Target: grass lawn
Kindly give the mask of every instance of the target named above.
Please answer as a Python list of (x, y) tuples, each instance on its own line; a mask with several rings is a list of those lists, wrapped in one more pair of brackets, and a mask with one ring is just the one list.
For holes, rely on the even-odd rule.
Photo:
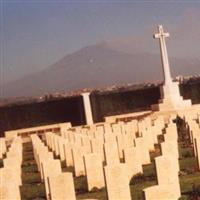
[(42, 200), (46, 199), (45, 188), (44, 183), (41, 183), (41, 179), (40, 174), (38, 171), (36, 163), (34, 159), (32, 145), (31, 143), (25, 143), (27, 144), (23, 144), (23, 154), (22, 173), (22, 185), (20, 188), (21, 196), (22, 200), (29, 200), (33, 199), (38, 200)]
[(3, 166), (3, 159), (0, 159), (0, 168), (4, 167)]
[[(197, 169), (197, 160), (194, 156), (193, 147), (183, 142), (182, 141), (179, 145), (179, 153), (180, 157), (179, 161), (180, 169), (180, 174), (179, 178), (181, 191), (182, 196), (181, 196), (180, 200), (192, 200), (196, 198), (196, 196), (200, 195), (200, 173)], [(33, 156), (32, 147), (31, 143), (27, 144), (24, 144), (23, 149), (24, 149), (23, 156), (23, 160), (22, 169), (23, 173), (22, 176), (23, 184), (21, 188), (22, 199), (24, 200), (35, 199), (40, 200), (46, 199), (45, 194), (45, 188), (43, 183), (41, 183), (40, 173), (39, 173), (35, 162)], [(151, 152), (151, 164), (143, 165), (143, 174), (139, 174), (132, 178), (130, 182), (130, 190), (132, 199), (137, 200), (143, 200), (143, 189), (157, 184), (157, 180), (155, 168), (154, 158), (160, 155), (160, 145), (155, 146), (155, 152)], [(90, 192), (87, 191), (87, 181), (85, 176), (80, 177), (74, 177), (74, 181), (76, 196), (77, 199), (92, 199), (107, 200), (107, 193), (105, 188), (97, 189), (95, 188)], [(66, 167), (65, 162), (61, 162), (62, 170), (64, 172), (73, 172), (74, 171), (73, 167)], [(164, 139), (160, 136), (160, 142)], [(0, 167), (2, 161), (0, 159)], [(115, 184), (121, 184), (120, 182)], [(167, 167), (166, 165), (162, 167)]]
[(200, 172), (198, 172), (196, 173), (182, 176), (181, 175), (179, 179), (180, 181), (181, 191), (183, 194), (188, 193), (192, 191), (193, 187), (199, 187), (200, 189)]
[[(23, 176), (22, 174), (23, 181), (23, 185), (21, 188), (22, 195), (22, 199), (45, 199), (45, 191), (44, 184), (41, 184), (40, 175), (37, 170), (36, 164), (30, 159), (32, 156), (30, 152), (24, 155), (24, 160), (22, 167), (23, 169)], [(197, 166), (196, 158), (192, 157), (181, 158), (179, 161), (181, 171), (191, 172), (190, 174), (180, 175), (180, 183), (181, 191), (182, 195), (181, 200), (187, 200), (192, 193), (194, 185), (200, 188), (200, 172), (194, 172)], [(130, 184), (130, 188), (132, 199), (137, 200), (143, 200), (143, 194), (142, 190), (147, 187), (149, 187), (157, 184), (155, 167), (154, 161), (151, 164), (143, 166), (143, 174), (135, 177)], [(77, 199), (95, 199), (106, 200), (107, 196), (106, 189), (104, 188), (98, 190), (96, 189), (90, 192), (87, 191), (87, 185), (86, 176), (80, 177), (74, 177), (74, 182), (76, 194)], [(64, 162), (62, 165), (62, 172), (73, 172), (73, 167), (66, 167)], [(187, 151), (191, 151), (190, 147), (189, 149), (181, 149), (181, 152), (187, 153)], [(29, 158), (25, 158), (26, 156)]]

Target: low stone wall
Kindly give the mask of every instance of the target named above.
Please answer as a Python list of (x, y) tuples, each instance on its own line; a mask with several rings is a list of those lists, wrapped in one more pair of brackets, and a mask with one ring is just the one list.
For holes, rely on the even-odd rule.
[[(34, 103), (1, 107), (0, 108), (0, 136), (2, 136), (4, 131), (42, 125), (66, 122), (68, 121), (72, 123), (72, 126), (85, 124), (85, 117), (82, 98), (81, 95), (77, 97), (63, 98), (59, 99), (46, 101), (38, 103)], [(104, 117), (109, 116), (129, 113), (131, 112), (144, 111), (149, 110), (151, 105), (157, 103), (160, 97), (159, 87), (154, 86), (150, 86), (142, 89), (129, 90), (124, 89), (123, 91), (97, 92), (93, 92), (90, 96), (92, 107), (94, 122), (100, 122), (104, 120)], [(200, 103), (200, 79), (195, 81), (189, 81), (181, 85), (180, 86), (180, 91), (182, 96), (186, 99), (191, 99), (193, 104)]]
[(16, 105), (10, 106), (0, 107), (0, 136), (3, 136), (4, 131), (26, 128), (37, 126), (52, 124), (66, 122), (70, 121), (74, 125), (78, 125), (85, 124), (85, 117), (83, 108), (82, 97), (75, 97), (71, 98), (65, 98), (57, 100), (53, 100), (44, 102)]
[(133, 112), (149, 110), (151, 105), (158, 102), (160, 95), (159, 88), (154, 86), (155, 87), (151, 87), (142, 89), (126, 91), (117, 91), (108, 93), (108, 92), (95, 92), (91, 94), (91, 102), (92, 106), (93, 116), (95, 122), (103, 121), (103, 120), (105, 116), (109, 116), (123, 114)]

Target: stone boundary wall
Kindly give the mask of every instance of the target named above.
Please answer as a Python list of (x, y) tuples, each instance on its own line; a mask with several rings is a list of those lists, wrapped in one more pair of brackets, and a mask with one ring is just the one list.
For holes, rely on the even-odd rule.
[(4, 131), (14, 130), (23, 128), (27, 128), (51, 124), (61, 123), (70, 121), (74, 125), (78, 125), (85, 124), (85, 118), (82, 99), (81, 97), (71, 97), (69, 98), (65, 98), (57, 100), (53, 100), (44, 102), (38, 102), (27, 104), (16, 105), (10, 106), (0, 107), (0, 136), (3, 136)]
[[(4, 131), (23, 128), (51, 124), (56, 123), (60, 123), (68, 121), (72, 123), (72, 126), (85, 124), (85, 117), (82, 98), (80, 95), (76, 97), (71, 97), (59, 99), (43, 102), (27, 104), (16, 105), (10, 106), (0, 107), (0, 136), (3, 136)], [(92, 92), (90, 96), (94, 121), (95, 122), (102, 122), (105, 116), (124, 114), (132, 112), (143, 111), (150, 109), (150, 105), (157, 103), (160, 98), (160, 94), (158, 86), (152, 86), (146, 88), (134, 90), (126, 90), (122, 91)], [(190, 81), (181, 85), (180, 88), (180, 92), (184, 99), (191, 99), (193, 104), (200, 103), (200, 80), (198, 81)]]

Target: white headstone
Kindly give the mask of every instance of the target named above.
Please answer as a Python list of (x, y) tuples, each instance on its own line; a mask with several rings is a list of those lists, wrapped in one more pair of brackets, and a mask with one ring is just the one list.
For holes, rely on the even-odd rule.
[(103, 171), (103, 167), (102, 162), (101, 155), (96, 153), (92, 153), (84, 156), (84, 160), (86, 172), (88, 186), (88, 190), (90, 191), (94, 188), (96, 188), (100, 189), (105, 186), (104, 176)]
[(56, 176), (53, 175), (48, 178), (49, 186), (50, 188), (50, 192), (51, 200), (76, 200), (74, 185), (72, 174), (73, 173), (62, 173)]
[(118, 149), (117, 147), (117, 143), (115, 142), (107, 142), (109, 143), (104, 143), (104, 151), (106, 160), (106, 164), (108, 165), (117, 164), (120, 162), (119, 157)]
[(129, 169), (130, 173), (130, 178), (132, 178), (132, 176), (137, 175), (135, 174), (141, 173), (143, 172), (142, 165), (141, 157), (142, 155), (140, 153), (138, 148), (134, 147), (131, 147), (124, 149), (125, 161), (125, 162), (127, 165)]
[(72, 149), (72, 153), (74, 166), (75, 174), (76, 177), (83, 176), (85, 175), (85, 171), (84, 162), (83, 160), (84, 152), (83, 148), (78, 146), (74, 146)]
[(106, 186), (108, 197), (109, 200), (116, 200), (114, 199), (121, 200), (131, 200), (131, 197), (129, 185), (129, 171), (127, 166), (125, 165), (127, 164), (112, 164), (114, 165), (105, 166), (104, 168), (105, 172)]

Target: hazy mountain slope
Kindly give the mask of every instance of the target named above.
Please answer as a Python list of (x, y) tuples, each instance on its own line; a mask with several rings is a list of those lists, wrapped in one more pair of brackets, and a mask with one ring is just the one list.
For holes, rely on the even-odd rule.
[[(160, 57), (158, 56), (145, 53), (131, 54), (113, 50), (100, 45), (94, 45), (82, 49), (72, 54), (66, 56), (62, 59), (46, 69), (35, 74), (27, 76), (22, 79), (10, 83), (4, 86), (4, 92), (5, 96), (29, 96), (38, 95), (50, 92), (57, 92), (73, 90), (89, 87), (95, 88), (96, 87), (104, 87), (109, 85), (118, 84), (142, 82), (162, 80), (162, 74)], [(170, 59), (173, 75), (182, 74), (184, 75), (200, 73), (200, 60), (192, 60)]]

